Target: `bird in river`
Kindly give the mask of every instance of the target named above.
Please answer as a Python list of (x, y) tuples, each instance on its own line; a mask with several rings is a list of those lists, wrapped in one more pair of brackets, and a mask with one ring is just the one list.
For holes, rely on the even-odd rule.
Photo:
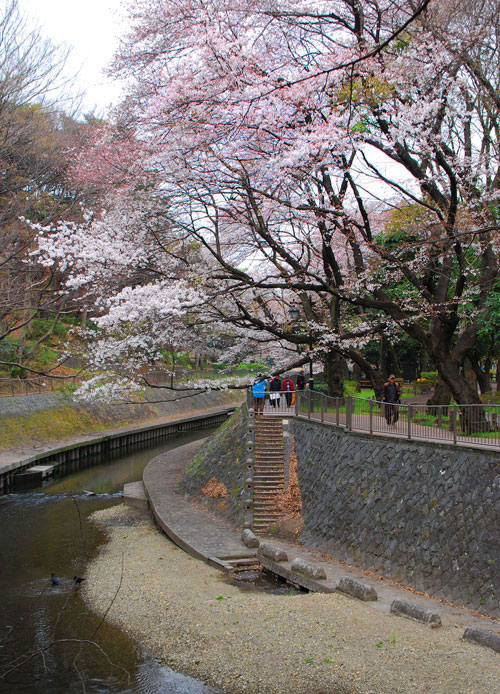
[(75, 575), (73, 578), (74, 582), (75, 580), (75, 585), (77, 586), (81, 585), (82, 582), (86, 580), (85, 578), (81, 577), (79, 577)]
[(53, 574), (51, 571), (50, 578), (52, 585), (61, 585), (61, 581), (56, 577), (54, 573)]

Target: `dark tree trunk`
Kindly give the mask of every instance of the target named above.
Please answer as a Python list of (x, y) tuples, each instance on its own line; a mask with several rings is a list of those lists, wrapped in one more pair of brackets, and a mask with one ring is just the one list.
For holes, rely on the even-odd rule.
[(344, 379), (344, 374), (347, 368), (344, 357), (337, 352), (331, 351), (326, 354), (324, 358), (324, 370), (325, 378), (328, 388), (328, 395), (332, 397), (343, 397), (344, 391), (344, 387), (343, 383)]
[(426, 403), (427, 407), (427, 411), (430, 415), (437, 416), (439, 410), (438, 406), (442, 406), (442, 412), (443, 416), (448, 416), (448, 406), (451, 400), (451, 393), (449, 388), (440, 376), (439, 376), (433, 393)]
[(383, 374), (372, 367), (370, 363), (359, 353), (353, 350), (349, 352), (349, 356), (353, 361), (365, 374), (372, 384), (375, 394), (375, 399), (380, 402), (382, 399), (383, 386), (385, 381)]
[(474, 433), (481, 433), (489, 431), (489, 424), (486, 418), (485, 411), (477, 392), (477, 388), (469, 383), (465, 377), (460, 373), (458, 364), (454, 359), (448, 358), (437, 364), (439, 372), (442, 378), (448, 386), (457, 404), (460, 405), (461, 415), (460, 419), (463, 432), (468, 435)]
[(397, 353), (394, 346), (391, 342), (387, 341), (388, 349), (391, 355), (394, 366), (393, 370), (395, 374), (398, 378), (402, 376), (402, 371), (400, 361)]
[(491, 391), (491, 380), (489, 372), (489, 369), (485, 371), (482, 370), (477, 362), (471, 360), (471, 367), (476, 376), (479, 387), (481, 394), (483, 394)]

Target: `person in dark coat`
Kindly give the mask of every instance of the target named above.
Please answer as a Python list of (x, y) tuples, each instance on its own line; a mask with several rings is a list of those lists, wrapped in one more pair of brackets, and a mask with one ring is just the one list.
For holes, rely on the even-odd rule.
[(296, 384), (297, 390), (303, 390), (305, 389), (306, 381), (305, 377), (304, 372), (305, 371), (301, 370), (298, 375), (296, 380)]
[(278, 376), (274, 376), (270, 383), (269, 390), (270, 394), (269, 397), (271, 406), (275, 408), (280, 406), (280, 394), (282, 387), (281, 381)]
[(399, 417), (399, 405), (401, 401), (401, 390), (394, 374), (391, 374), (387, 382), (384, 384), (383, 389), (382, 399), (386, 404), (384, 409), (385, 411), (385, 416), (388, 426), (393, 426), (395, 427)]
[(282, 389), (285, 393), (286, 402), (288, 407), (290, 407), (292, 403), (292, 396), (295, 389), (293, 381), (289, 376), (283, 380), (282, 385)]

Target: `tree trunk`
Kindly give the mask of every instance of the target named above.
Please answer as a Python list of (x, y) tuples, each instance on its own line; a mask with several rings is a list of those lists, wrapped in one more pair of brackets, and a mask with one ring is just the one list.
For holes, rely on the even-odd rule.
[(332, 397), (343, 397), (344, 391), (344, 387), (343, 383), (344, 379), (344, 375), (346, 368), (345, 359), (339, 352), (331, 351), (324, 356), (324, 368), (325, 378), (328, 388), (328, 395)]
[(400, 362), (399, 357), (395, 349), (393, 344), (389, 341), (387, 341), (388, 349), (391, 355), (394, 366), (394, 372), (397, 377), (402, 377), (402, 371)]
[(481, 394), (487, 393), (491, 391), (491, 380), (489, 370), (483, 371), (480, 367), (477, 361), (471, 360), (471, 367), (476, 376), (477, 381)]
[(477, 388), (471, 385), (464, 376), (460, 373), (458, 365), (456, 361), (448, 356), (448, 358), (441, 361), (436, 364), (440, 375), (449, 388), (457, 404), (461, 406), (461, 424), (463, 432), (468, 435), (475, 433), (480, 433), (489, 431), (490, 427), (486, 417), (485, 411), (477, 392)]
[(365, 374), (372, 384), (375, 394), (375, 398), (378, 402), (382, 400), (383, 385), (385, 380), (383, 374), (372, 367), (371, 364), (358, 352), (354, 350), (349, 351), (349, 356), (353, 361)]
[(440, 376), (439, 376), (433, 393), (426, 403), (428, 415), (429, 414), (433, 416), (438, 416), (438, 406), (443, 406), (442, 411), (443, 416), (448, 416), (448, 406), (451, 400), (451, 393), (449, 388)]
[(496, 376), (495, 374), (496, 388), (497, 392), (499, 392), (500, 390), (499, 386), (500, 380), (500, 358), (498, 358), (496, 365)]

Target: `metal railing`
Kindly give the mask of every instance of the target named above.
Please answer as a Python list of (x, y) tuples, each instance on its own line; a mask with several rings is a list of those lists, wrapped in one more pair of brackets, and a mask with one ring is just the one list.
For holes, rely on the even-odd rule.
[(26, 395), (39, 394), (43, 392), (51, 392), (59, 390), (67, 383), (79, 383), (78, 377), (71, 377), (63, 379), (47, 376), (45, 377), (37, 377), (21, 379), (22, 378), (0, 378), (0, 397), (10, 397)]
[(296, 408), (296, 415), (346, 427), (346, 429), (374, 433), (386, 434), (410, 440), (431, 440), (442, 443), (455, 444), (463, 443), (500, 448), (500, 405), (465, 405), (435, 406), (412, 404), (390, 404), (356, 397), (334, 398), (315, 391), (299, 391), (297, 395)]
[(172, 371), (163, 371), (159, 370), (146, 372), (143, 376), (153, 385), (164, 385), (173, 387), (174, 383), (188, 383), (193, 381), (206, 380), (222, 380), (233, 377), (245, 377), (251, 375), (255, 375), (255, 370), (239, 369), (185, 369), (177, 368)]
[[(221, 380), (231, 377), (245, 377), (256, 372), (243, 369), (214, 370), (202, 369), (196, 370), (180, 369), (173, 371), (153, 371), (143, 374), (152, 385), (172, 387), (176, 384), (186, 384), (202, 380)], [(44, 392), (52, 392), (61, 389), (62, 385), (69, 382), (80, 384), (82, 379), (78, 376), (70, 377), (64, 379), (47, 376), (22, 378), (0, 377), (0, 397), (9, 397), (36, 394)], [(84, 364), (76, 358), (71, 358), (63, 364), (72, 368), (83, 368)]]
[(289, 416), (294, 416), (296, 413), (296, 406), (297, 402), (296, 391), (282, 391), (266, 392), (264, 398), (253, 398), (251, 388), (248, 391), (248, 406), (254, 408), (256, 414), (263, 413), (266, 415)]

